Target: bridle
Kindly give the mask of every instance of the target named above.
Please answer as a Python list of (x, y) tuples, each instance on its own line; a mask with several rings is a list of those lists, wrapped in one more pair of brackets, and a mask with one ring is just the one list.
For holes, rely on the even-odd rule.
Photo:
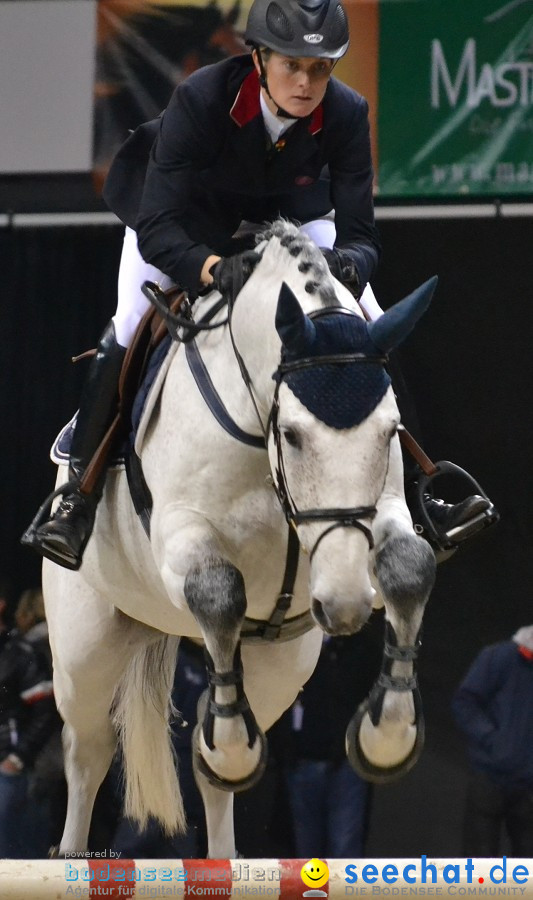
[[(269, 418), (269, 424), (276, 452), (277, 460), (275, 487), (278, 498), (288, 523), (296, 527), (304, 523), (329, 521), (333, 523), (321, 533), (310, 551), (310, 560), (312, 560), (322, 540), (329, 534), (338, 528), (355, 528), (361, 531), (367, 539), (370, 550), (374, 547), (372, 531), (362, 520), (367, 519), (371, 520), (376, 516), (376, 505), (345, 508), (329, 508), (298, 510), (289, 490), (285, 467), (279, 423), (279, 394), (280, 386), (285, 376), (294, 372), (324, 366), (354, 364), (386, 364), (386, 356), (370, 355), (362, 353), (341, 353), (314, 357), (309, 357), (290, 362), (281, 360), (274, 376), (276, 386)], [(333, 315), (356, 315), (351, 311), (341, 307), (329, 307), (309, 313), (309, 318), (313, 319)]]
[[(289, 488), (285, 465), (279, 421), (280, 406), (279, 399), (280, 387), (286, 375), (294, 372), (324, 366), (354, 364), (385, 364), (387, 360), (386, 356), (357, 353), (340, 353), (299, 359), (295, 361), (287, 361), (281, 360), (273, 376), (276, 386), (266, 428), (263, 424), (253, 390), (252, 382), (244, 361), (234, 341), (230, 315), (229, 326), (233, 347), (244, 382), (251, 397), (266, 443), (271, 432), (276, 454), (277, 464), (273, 486), (287, 521), (293, 529), (302, 524), (314, 522), (329, 522), (333, 523), (320, 534), (310, 551), (311, 561), (323, 539), (337, 528), (356, 528), (365, 535), (371, 550), (374, 546), (372, 531), (362, 520), (372, 520), (378, 511), (375, 505), (344, 508), (326, 508), (299, 510), (294, 502)], [(353, 312), (343, 307), (328, 307), (311, 312), (308, 317), (312, 319), (334, 315), (343, 315), (356, 316)]]

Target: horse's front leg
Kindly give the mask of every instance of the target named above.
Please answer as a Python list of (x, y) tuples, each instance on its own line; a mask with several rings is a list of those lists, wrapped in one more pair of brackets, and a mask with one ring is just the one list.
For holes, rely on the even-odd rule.
[(184, 587), (186, 600), (202, 631), (206, 650), (208, 688), (199, 701), (197, 726), (193, 739), (195, 775), (204, 800), (210, 844), (209, 856), (229, 855), (226, 843), (231, 835), (231, 797), (222, 797), (219, 792), (233, 792), (248, 789), (262, 776), (266, 762), (266, 738), (258, 726), (243, 689), (243, 672), (240, 654), (240, 632), (246, 609), (244, 582), (241, 573), (223, 558), (212, 557), (188, 572)]
[(376, 544), (375, 572), (386, 611), (386, 630), (382, 671), (369, 697), (360, 707), (350, 723), (347, 734), (347, 749), (350, 762), (363, 777), (376, 782), (391, 781), (405, 773), (415, 764), (422, 750), (424, 738), (424, 722), (416, 674), (416, 663), (423, 612), (434, 583), (436, 567), (434, 553), (427, 542), (414, 533), (411, 519), (405, 502), (400, 447), (396, 438), (391, 447), (391, 459), (385, 488), (379, 503), (373, 531)]

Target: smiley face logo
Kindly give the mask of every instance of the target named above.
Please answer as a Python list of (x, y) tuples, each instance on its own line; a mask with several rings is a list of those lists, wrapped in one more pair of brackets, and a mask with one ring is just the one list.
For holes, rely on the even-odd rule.
[(318, 888), (325, 884), (329, 878), (329, 870), (327, 864), (323, 861), (317, 858), (313, 858), (305, 863), (301, 870), (301, 878), (305, 885), (312, 888)]

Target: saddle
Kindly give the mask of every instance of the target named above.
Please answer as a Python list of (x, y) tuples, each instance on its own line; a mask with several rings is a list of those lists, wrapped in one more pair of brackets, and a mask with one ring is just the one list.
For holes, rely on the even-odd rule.
[[(91, 493), (106, 465), (112, 450), (130, 433), (132, 411), (135, 399), (142, 384), (148, 363), (154, 353), (168, 333), (167, 325), (162, 314), (152, 305), (141, 320), (125, 356), (119, 379), (117, 413), (85, 472), (80, 483), (80, 490), (85, 493)], [(164, 293), (170, 312), (179, 313), (188, 301), (188, 293), (179, 287), (173, 287)]]

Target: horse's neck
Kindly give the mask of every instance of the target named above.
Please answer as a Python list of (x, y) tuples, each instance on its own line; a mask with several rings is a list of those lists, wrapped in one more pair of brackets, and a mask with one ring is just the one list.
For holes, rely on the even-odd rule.
[[(184, 459), (189, 460), (190, 445), (196, 447), (197, 463), (208, 466), (213, 456), (213, 446), (223, 456), (226, 450), (236, 459), (243, 452), (250, 452), (245, 443), (228, 436), (217, 420), (216, 407), (219, 402), (238, 429), (260, 439), (267, 417), (260, 421), (241, 372), (228, 326), (222, 327), (228, 311), (224, 309), (213, 318), (211, 325), (220, 322), (221, 327), (199, 333), (195, 339), (196, 349), (207, 374), (207, 379), (198, 381), (198, 359), (196, 363), (194, 378), (185, 347), (180, 347), (174, 356), (167, 373), (157, 416), (152, 419), (143, 448), (146, 461), (146, 474), (157, 472), (163, 458), (167, 464), (169, 434), (175, 449), (173, 465), (180, 471)], [(196, 320), (200, 321), (216, 301), (219, 295), (210, 295), (199, 301), (196, 310)]]
[[(209, 371), (230, 413), (244, 430), (257, 431), (257, 412), (239, 367), (239, 362), (243, 363), (251, 381), (251, 389), (264, 426), (270, 412), (274, 390), (273, 374), (280, 363), (281, 345), (275, 326), (276, 310), (283, 281), (287, 284), (296, 296), (304, 312), (308, 313), (321, 307), (324, 302), (319, 292), (309, 292), (308, 285), (313, 276), (306, 267), (302, 272), (300, 258), (292, 254), (275, 238), (263, 246), (263, 258), (240, 292), (233, 306), (231, 332), (226, 329), (199, 335), (198, 344)], [(334, 288), (338, 303), (362, 315), (358, 305), (348, 290), (338, 282), (334, 285), (329, 281), (330, 301)], [(212, 301), (208, 296), (203, 302), (208, 309)], [(200, 307), (197, 312), (200, 317), (204, 310)]]
[[(267, 385), (267, 398), (272, 385), (271, 376), (279, 358), (279, 340), (273, 326), (273, 315), (263, 302), (253, 302), (258, 298), (253, 294), (250, 302), (242, 303), (239, 298), (230, 332), (228, 327), (200, 335), (197, 340), (199, 350), (213, 384), (228, 413), (243, 431), (259, 436), (265, 424), (270, 406), (268, 400), (263, 402), (264, 390), (257, 391), (258, 385), (270, 381)], [(240, 366), (242, 361), (252, 380), (251, 392), (262, 408), (261, 423)]]
[[(281, 353), (281, 343), (275, 327), (276, 310), (282, 283), (286, 283), (297, 297), (304, 312), (309, 313), (323, 305), (319, 294), (309, 294), (305, 287), (310, 278), (299, 271), (297, 260), (285, 252), (283, 261), (265, 257), (243, 288), (238, 297), (233, 314), (233, 331), (236, 345), (245, 362), (263, 415), (269, 415), (274, 389), (273, 374), (279, 365)], [(348, 291), (339, 284), (342, 294), (338, 301), (352, 308), (357, 305)], [(272, 248), (267, 247), (267, 255)]]

